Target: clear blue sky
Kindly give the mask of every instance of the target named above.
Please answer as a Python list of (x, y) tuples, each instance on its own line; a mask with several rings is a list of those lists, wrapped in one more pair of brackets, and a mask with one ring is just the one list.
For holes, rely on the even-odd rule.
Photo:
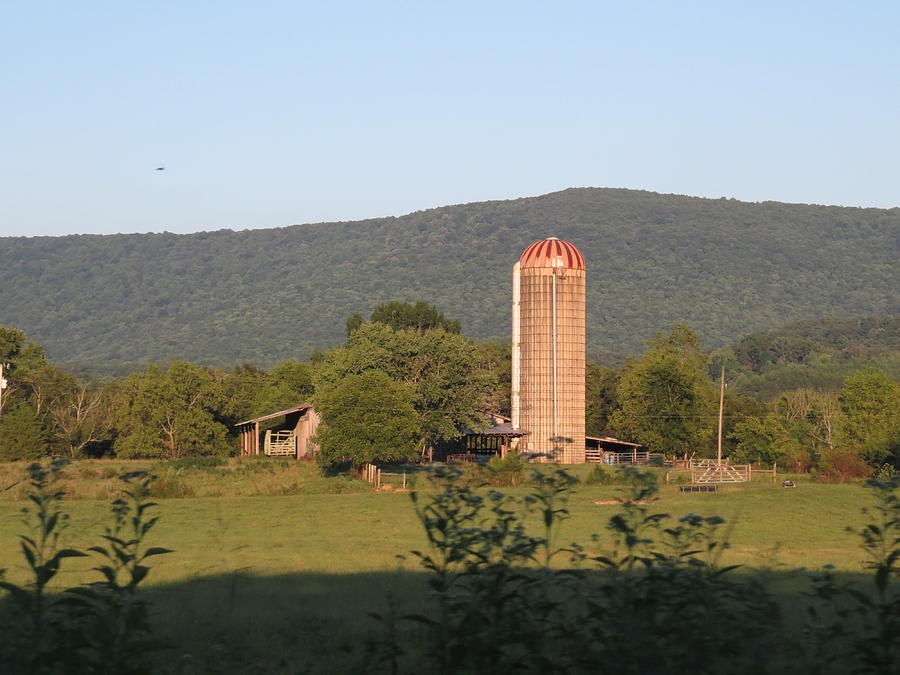
[(885, 207), (900, 206), (900, 2), (454, 2), (90, 1), (4, 0), (0, 7), (0, 236), (256, 228), (401, 214), (438, 205), (535, 195), (573, 186), (624, 187), (702, 196)]

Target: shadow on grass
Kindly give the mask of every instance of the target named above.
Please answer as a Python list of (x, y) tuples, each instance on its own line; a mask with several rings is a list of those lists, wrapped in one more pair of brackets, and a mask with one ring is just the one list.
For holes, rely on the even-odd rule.
[(168, 673), (338, 673), (365, 672), (366, 641), (377, 637), (378, 625), (367, 613), (384, 611), (389, 603), (394, 603), (400, 614), (424, 610), (427, 596), (425, 573), (400, 571), (345, 574), (303, 573), (262, 576), (236, 571), (231, 573), (196, 578), (185, 582), (155, 586), (149, 589), (158, 635), (168, 647), (160, 656), (155, 670)]
[[(234, 572), (148, 588), (154, 607), (154, 620), (159, 636), (168, 647), (160, 653), (153, 672), (170, 673), (387, 673), (369, 659), (368, 645), (383, 640), (382, 628), (368, 613), (395, 611), (398, 616), (429, 611), (427, 574), (414, 571), (375, 572), (347, 574), (303, 573), (263, 576)], [(745, 571), (732, 572), (735, 578), (753, 577), (764, 584), (781, 606), (781, 616), (772, 617), (778, 637), (771, 645), (783, 667), (770, 672), (797, 672), (797, 655), (803, 651), (803, 632), (810, 582), (803, 571)], [(407, 659), (415, 665), (415, 652), (424, 636), (417, 624), (405, 622), (400, 633), (401, 644), (413, 653)], [(871, 583), (863, 574), (838, 573), (841, 582), (854, 582), (862, 588)], [(635, 649), (641, 649), (640, 639), (635, 640)], [(414, 668), (408, 672), (428, 672)]]

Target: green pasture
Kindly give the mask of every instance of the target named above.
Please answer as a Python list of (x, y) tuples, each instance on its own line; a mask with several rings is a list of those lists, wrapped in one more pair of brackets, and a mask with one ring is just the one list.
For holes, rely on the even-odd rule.
[[(322, 492), (277, 496), (247, 496), (158, 499), (161, 519), (153, 535), (153, 543), (175, 549), (176, 553), (157, 560), (152, 579), (161, 583), (238, 570), (260, 575), (300, 572), (351, 573), (389, 571), (411, 565), (395, 558), (426, 544), (407, 493), (400, 490), (376, 491), (361, 480), (310, 478)], [(858, 527), (863, 521), (860, 509), (870, 502), (864, 488), (856, 484), (828, 485), (799, 480), (795, 489), (785, 489), (772, 483), (770, 477), (748, 485), (720, 487), (716, 494), (680, 493), (676, 485), (663, 485), (653, 509), (676, 517), (689, 513), (724, 516), (728, 521), (731, 546), (726, 562), (755, 567), (818, 567), (829, 562), (849, 571), (859, 571), (862, 554), (854, 537), (845, 531), (847, 526)], [(591, 534), (603, 534), (606, 521), (619, 506), (595, 503), (612, 501), (623, 494), (622, 486), (578, 486), (569, 504), (571, 516), (560, 531), (560, 543), (575, 541), (602, 550), (603, 542), (591, 544)], [(72, 522), (65, 536), (71, 546), (85, 546), (96, 540), (108, 513), (107, 501), (75, 498), (66, 504)], [(0, 565), (14, 574), (19, 562), (15, 538), (21, 527), (19, 513), (25, 501), (0, 501)], [(209, 483), (208, 469), (183, 472), (181, 480), (189, 485)], [(299, 475), (318, 474), (315, 466), (289, 467)], [(495, 488), (512, 494), (528, 492), (528, 487)], [(350, 486), (329, 494), (333, 480)], [(74, 579), (80, 574), (74, 569), (69, 573)]]
[[(386, 610), (393, 602), (405, 613), (424, 602), (424, 577), (410, 551), (427, 545), (407, 494), (399, 490), (375, 491), (367, 483), (320, 476), (316, 467), (294, 463), (283, 468), (289, 484), (306, 485), (299, 494), (158, 498), (160, 521), (147, 544), (174, 549), (174, 553), (156, 558), (146, 587), (153, 596), (160, 633), (175, 648), (165, 651), (158, 668), (164, 672), (311, 672), (364, 670), (365, 644), (375, 626), (366, 613)], [(830, 563), (849, 573), (861, 572), (862, 553), (854, 536), (844, 530), (864, 523), (860, 509), (871, 502), (866, 490), (858, 485), (826, 485), (800, 480), (796, 489), (785, 489), (768, 477), (748, 485), (722, 488), (715, 494), (682, 494), (675, 485), (663, 485), (653, 510), (678, 516), (693, 513), (726, 517), (731, 548), (723, 562), (784, 577), (791, 590), (801, 583), (786, 572), (797, 567), (815, 568)], [(578, 541), (596, 554), (606, 551), (605, 523), (619, 506), (607, 503), (622, 494), (622, 487), (579, 485), (569, 503), (571, 517), (563, 524), (557, 544)], [(96, 543), (108, 514), (108, 502), (95, 499), (71, 499), (66, 505), (72, 521), (64, 536), (65, 544), (84, 549)], [(9, 499), (0, 502), (0, 565), (11, 579), (21, 580), (24, 569), (15, 537), (22, 531), (20, 511), (26, 502)], [(215, 470), (199, 468), (178, 472), (178, 480), (202, 494), (214, 482)], [(91, 560), (72, 559), (60, 576), (60, 584), (71, 585), (92, 579)], [(109, 480), (98, 475), (70, 479), (72, 493), (91, 493), (90, 480)], [(221, 480), (253, 482), (254, 478), (219, 474)], [(511, 487), (502, 491), (524, 494), (528, 487)], [(391, 485), (403, 479), (397, 474), (386, 479)], [(12, 470), (8, 465), (0, 474), (8, 477)], [(77, 477), (78, 464), (67, 471)]]

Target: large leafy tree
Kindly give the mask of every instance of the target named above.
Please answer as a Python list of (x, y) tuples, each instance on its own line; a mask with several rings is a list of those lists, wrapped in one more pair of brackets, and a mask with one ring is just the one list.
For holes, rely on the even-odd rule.
[[(3, 407), (21, 404), (28, 399), (30, 392), (27, 383), (29, 376), (35, 371), (45, 367), (47, 363), (43, 348), (38, 344), (28, 339), (23, 331), (13, 328), (0, 325), (0, 363), (4, 363), (4, 375), (8, 385), (0, 398), (0, 416), (3, 412)], [(34, 412), (39, 415), (39, 411)]]
[(249, 364), (240, 365), (226, 375), (223, 382), (226, 399), (225, 415), (231, 424), (244, 420), (297, 405), (310, 399), (313, 391), (312, 380), (312, 364), (294, 361), (283, 361), (267, 372)]
[(761, 417), (751, 417), (738, 423), (730, 435), (732, 439), (736, 441), (736, 447), (733, 455), (736, 461), (745, 462), (784, 463), (789, 457), (785, 440), (788, 433), (781, 421), (776, 415)]
[(844, 416), (840, 421), (839, 436), (842, 442), (858, 450), (867, 461), (875, 465), (889, 459), (896, 465), (900, 464), (900, 384), (890, 378), (883, 372), (871, 369), (847, 377), (839, 394), (838, 401)]
[(165, 368), (152, 364), (145, 372), (132, 374), (122, 383), (121, 402), (118, 412), (120, 434), (115, 443), (115, 451), (121, 457), (160, 457), (170, 459), (193, 455), (227, 454), (226, 427), (217, 419), (226, 404), (221, 377), (211, 369), (185, 362), (173, 361)]
[(382, 371), (370, 370), (360, 374), (349, 374), (317, 396), (316, 403), (322, 422), (315, 439), (319, 446), (318, 461), (326, 465), (349, 461), (356, 465), (377, 461), (391, 461), (407, 459), (415, 455), (420, 435), (418, 414), (413, 405), (414, 393), (410, 387), (393, 379)]
[(492, 373), (495, 379), (494, 387), (486, 402), (486, 409), (505, 415), (509, 415), (511, 411), (511, 344), (497, 341), (477, 343), (477, 358), (481, 368)]
[(91, 386), (87, 383), (53, 365), (47, 365), (29, 371), (22, 379), (30, 393), (29, 400), (48, 428), (53, 452), (74, 457), (84, 454), (88, 447), (108, 444), (111, 440), (112, 428), (111, 401), (107, 390)]
[(41, 418), (32, 407), (23, 402), (19, 401), (7, 407), (3, 415), (0, 419), (0, 460), (7, 461), (38, 458), (46, 453), (48, 448), (49, 433)]
[(619, 375), (614, 369), (589, 362), (586, 364), (585, 387), (585, 415), (586, 419), (585, 430), (587, 435), (594, 436), (600, 436), (607, 433), (611, 416), (619, 406), (617, 390)]
[(373, 323), (360, 326), (350, 337), (345, 347), (329, 351), (315, 374), (316, 396), (325, 395), (345, 377), (377, 370), (412, 391), (412, 404), (416, 412), (421, 441), (454, 438), (462, 428), (481, 428), (484, 423), (482, 412), (488, 405), (497, 385), (497, 372), (486, 367), (477, 345), (464, 337), (440, 329), (416, 330), (394, 330), (385, 324)]
[(43, 348), (38, 344), (28, 339), (25, 333), (15, 328), (0, 326), (0, 363), (4, 364), (3, 372), (7, 387), (0, 392), (0, 457), (7, 459), (22, 459), (38, 457), (48, 451), (49, 434), (42, 411), (35, 407), (32, 384), (33, 374), (47, 366)]
[[(370, 322), (386, 324), (395, 330), (402, 329), (424, 331), (429, 329), (438, 328), (450, 333), (459, 334), (461, 330), (460, 321), (449, 319), (434, 306), (422, 301), (411, 303), (396, 301), (390, 301), (379, 304), (370, 315)], [(366, 322), (360, 313), (355, 313), (347, 320), (346, 327), (348, 337)]]
[(621, 407), (612, 414), (609, 425), (618, 435), (636, 440), (652, 450), (669, 454), (690, 453), (708, 454), (712, 449), (713, 432), (715, 428), (715, 393), (706, 375), (707, 357), (700, 348), (698, 335), (685, 326), (676, 324), (668, 336), (659, 335), (648, 343), (649, 349), (642, 357), (626, 363), (617, 387), (617, 394)]

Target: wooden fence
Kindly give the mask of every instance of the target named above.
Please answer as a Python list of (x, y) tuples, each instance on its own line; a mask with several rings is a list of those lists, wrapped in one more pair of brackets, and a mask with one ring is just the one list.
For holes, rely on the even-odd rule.
[(367, 464), (362, 466), (362, 479), (372, 483), (376, 489), (381, 488), (382, 476), (382, 470), (373, 464)]

